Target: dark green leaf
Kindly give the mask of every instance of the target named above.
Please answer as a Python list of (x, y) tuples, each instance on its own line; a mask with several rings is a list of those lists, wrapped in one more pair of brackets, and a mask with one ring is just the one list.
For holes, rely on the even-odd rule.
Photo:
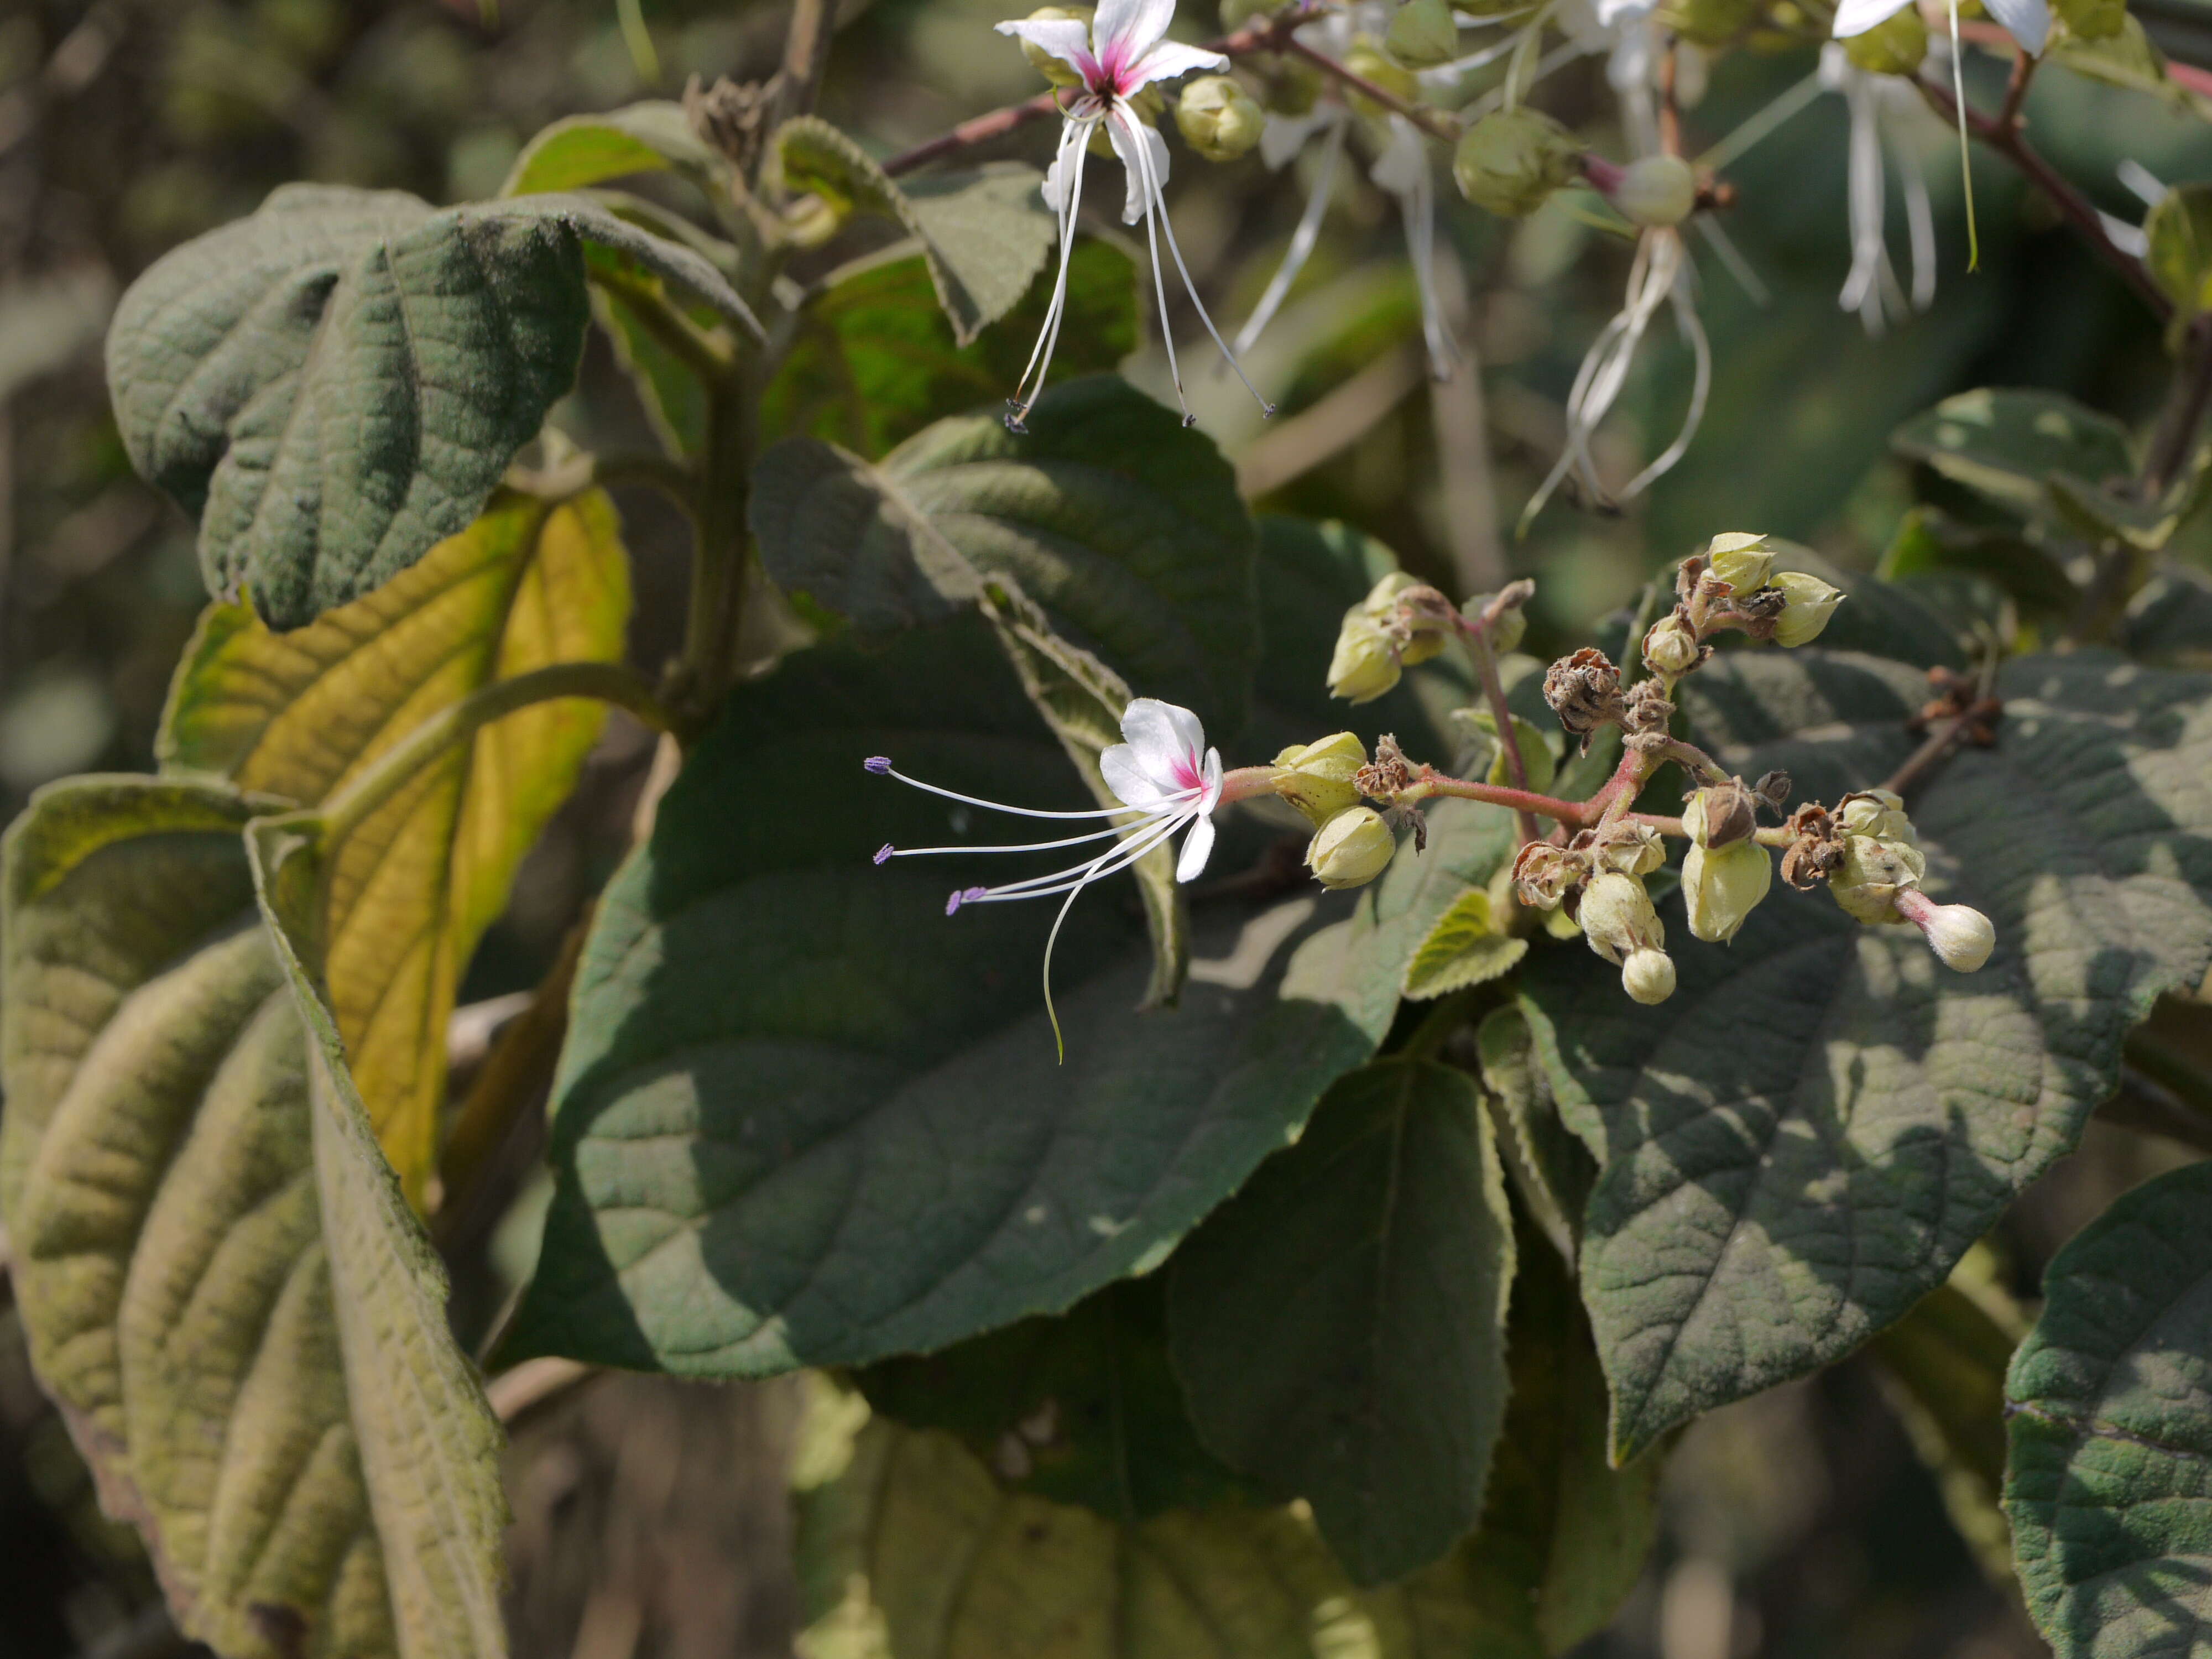
[(2212, 307), (2212, 185), (2185, 182), (2169, 190), (2147, 216), (2143, 228), (2148, 248), (2143, 260), (2154, 283), (2175, 303), (2175, 324), (2181, 324)]
[(1577, 1256), (1583, 1209), (1595, 1176), (1595, 1166), (1587, 1150), (1563, 1124), (1535, 1053), (1525, 1018), (1516, 1006), (1494, 1008), (1477, 1027), (1477, 1043), (1486, 1104), (1491, 1109), (1504, 1165), (1529, 1213), (1568, 1262)]
[[(1052, 294), (1053, 273), (1042, 270), (1019, 304), (971, 344), (960, 346), (937, 302), (927, 263), (908, 243), (834, 275), (802, 310), (793, 345), (764, 394), (760, 426), (771, 436), (805, 433), (876, 459), (936, 418), (998, 404), (1015, 391)], [(1087, 237), (1078, 240), (1069, 269), (1065, 319), (1054, 368), (1064, 376), (1113, 370), (1136, 347), (1136, 273), (1129, 256), (1116, 246)]]
[[(1936, 896), (1972, 903), (1995, 921), (1997, 951), (1978, 975), (1943, 969), (1911, 927), (1861, 928), (1822, 895), (1777, 889), (1727, 948), (1692, 942), (1676, 899), (1664, 908), (1681, 977), (1669, 1003), (1643, 1009), (1621, 995), (1616, 972), (1577, 944), (1536, 952), (1524, 969), (1525, 1006), (1563, 1115), (1601, 1164), (1585, 1216), (1583, 1284), (1614, 1392), (1614, 1447), (1631, 1454), (1686, 1418), (1840, 1358), (1936, 1287), (2020, 1190), (2073, 1144), (2089, 1109), (2117, 1085), (2122, 1037), (2163, 989), (2197, 982), (2212, 955), (2212, 678), (2139, 669), (2106, 654), (2016, 659), (1997, 683), (2007, 706), (1996, 749), (1960, 750), (1912, 802)], [(1695, 738), (1743, 776), (1787, 769), (1802, 798), (1828, 799), (1885, 778), (1917, 744), (1903, 722), (1925, 696), (1924, 680), (1902, 665), (1820, 652), (1729, 653), (1685, 683), (1681, 696)]]
[(1513, 1235), (1499, 1164), (1478, 1091), (1464, 1073), (1430, 1061), (1387, 1060), (1362, 1068), (1334, 1085), (1297, 1146), (1278, 1154), (1178, 1252), (1170, 1270), (1170, 1343), (1202, 1438), (1231, 1465), (1310, 1502), (1318, 1526), (1355, 1582), (1370, 1584), (1400, 1577), (1441, 1559), (1476, 1522), (1506, 1395), (1504, 1322), (1514, 1266)]
[(108, 340), (108, 374), (123, 438), (137, 467), (199, 517), (202, 571), (217, 598), (247, 591), (272, 626), (291, 629), (378, 586), (469, 523), (575, 373), (586, 319), (583, 243), (605, 248), (749, 325), (744, 304), (700, 254), (650, 235), (581, 197), (536, 196), (434, 212), (410, 196), (322, 186), (286, 186), (254, 214), (183, 246), (156, 264), (124, 296)]
[(2206, 1650), (2203, 1595), (2212, 1572), (2212, 1534), (2205, 1526), (2205, 1469), (2212, 1465), (2212, 1163), (2175, 1170), (2124, 1196), (2057, 1255), (2046, 1274), (2045, 1312), (2012, 1362), (2006, 1390), (2010, 1415), (2006, 1509), (2014, 1530), (2015, 1564), (2030, 1611), (2059, 1659), (2149, 1659), (2149, 1656), (2199, 1656)]
[(2059, 393), (2014, 388), (1985, 388), (1954, 395), (1899, 427), (1891, 441), (1896, 449), (2021, 518), (2037, 517), (2047, 510), (2046, 481), (2055, 473), (2067, 473), (2092, 487), (2133, 473), (2135, 463), (2128, 433), (2117, 421)]
[(1029, 1319), (930, 1356), (890, 1359), (860, 1373), (856, 1380), (876, 1412), (915, 1427), (945, 1429), (959, 1436), (1009, 1488), (1060, 1502), (1081, 1504), (1114, 1519), (1139, 1522), (1169, 1509), (1203, 1507), (1221, 1498), (1250, 1494), (1245, 1484), (1204, 1449), (1191, 1425), (1165, 1345), (1164, 1273), (1109, 1285), (1059, 1317)]
[(1933, 509), (1923, 507), (1906, 513), (1883, 559), (1878, 574), (1887, 581), (1904, 583), (1916, 578), (1960, 573), (1988, 579), (2036, 616), (2069, 616), (2079, 601), (2079, 592), (2059, 562), (2048, 551), (2019, 534), (1984, 530), (1958, 523)]
[(2212, 668), (2212, 580), (2185, 565), (2169, 563), (2160, 569), (2139, 591), (2128, 610), (2122, 637), (2130, 655), (2169, 665), (2202, 670)]
[(1217, 737), (1242, 726), (1258, 643), (1254, 621), (1253, 534), (1229, 468), (1212, 443), (1121, 380), (1100, 376), (1060, 384), (1036, 404), (1027, 435), (1012, 434), (993, 415), (939, 421), (872, 465), (812, 439), (790, 439), (770, 448), (757, 465), (748, 513), (769, 574), (872, 635), (943, 615), (967, 598), (961, 563), (1014, 580), (1074, 644), (1095, 652), (1138, 692), (1193, 708)]
[(1018, 301), (1057, 241), (1056, 225), (1039, 197), (1039, 175), (1022, 164), (997, 163), (972, 173), (937, 176), (902, 188), (890, 179), (852, 138), (817, 117), (804, 116), (786, 124), (775, 135), (775, 146), (787, 190), (815, 192), (839, 213), (864, 212), (893, 219), (921, 241), (937, 295), (959, 344), (965, 345)]
[(1879, 577), (1841, 569), (1806, 548), (1778, 540), (1776, 570), (1808, 573), (1842, 590), (1847, 596), (1819, 637), (1821, 648), (1831, 651), (1863, 653), (1925, 667), (1937, 664), (1964, 668), (1967, 658), (1954, 629), (1908, 588)]
[[(581, 970), (556, 1098), (554, 1159), (558, 1184), (538, 1275), (518, 1317), (515, 1347), (706, 1375), (756, 1374), (932, 1349), (1030, 1314), (1065, 1309), (1108, 1281), (1151, 1265), (1301, 1123), (1329, 1080), (1367, 1057), (1389, 1015), (1340, 988), (1342, 930), (1312, 931), (1312, 899), (1255, 914), (1224, 905), (1200, 920), (1190, 985), (1175, 1012), (1133, 1012), (1149, 977), (1148, 954), (1125, 885), (1085, 893), (1069, 912), (1053, 969), (1068, 1063), (1058, 1066), (1036, 978), (1053, 905), (991, 904), (944, 915), (947, 887), (1033, 871), (1035, 860), (870, 862), (876, 848), (1020, 838), (1019, 828), (863, 772), (863, 757), (886, 753), (913, 775), (987, 799), (1060, 809), (1085, 796), (979, 621), (908, 634), (875, 656), (831, 645), (791, 659), (775, 677), (738, 692), (661, 805), (653, 836), (611, 884)], [(803, 809), (783, 799), (790, 779), (806, 779)]]

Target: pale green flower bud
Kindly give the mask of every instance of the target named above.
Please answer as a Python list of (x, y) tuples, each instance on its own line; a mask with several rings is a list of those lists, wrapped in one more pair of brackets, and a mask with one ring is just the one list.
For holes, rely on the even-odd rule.
[(1534, 212), (1558, 189), (1573, 181), (1581, 172), (1581, 145), (1559, 123), (1534, 110), (1522, 107), (1486, 115), (1462, 135), (1454, 155), (1453, 175), (1464, 198), (1474, 204), (1503, 216), (1521, 217)]
[(1383, 631), (1355, 606), (1344, 620), (1328, 672), (1329, 694), (1357, 704), (1370, 702), (1386, 694), (1397, 684), (1403, 671), (1398, 653)]
[(1994, 948), (1996, 936), (1993, 924), (1986, 915), (1964, 904), (1936, 905), (1916, 891), (1900, 896), (1898, 908), (1918, 927), (1940, 960), (1956, 972), (1974, 972), (1985, 964)]
[(1638, 1003), (1653, 1006), (1668, 1000), (1676, 989), (1677, 977), (1674, 964), (1664, 951), (1652, 947), (1633, 951), (1622, 963), (1622, 984), (1628, 995)]
[(1840, 802), (1834, 817), (1845, 833), (1897, 841), (1911, 846), (1917, 846), (1917, 832), (1905, 810), (1902, 798), (1890, 790), (1877, 788), (1855, 793)]
[(1659, 154), (1642, 157), (1627, 167), (1610, 198), (1617, 208), (1636, 224), (1651, 227), (1677, 226), (1688, 217), (1695, 207), (1697, 180), (1690, 163), (1678, 156)]
[(1265, 112), (1237, 81), (1226, 76), (1210, 76), (1189, 82), (1180, 94), (1176, 107), (1176, 124), (1182, 135), (1203, 158), (1218, 162), (1231, 161), (1249, 153), (1259, 142), (1266, 120)]
[(1287, 747), (1275, 759), (1274, 792), (1305, 816), (1317, 828), (1359, 803), (1360, 796), (1353, 780), (1368, 758), (1363, 744), (1353, 732), (1342, 732), (1307, 744)]
[[(1419, 103), (1419, 83), (1414, 73), (1389, 57), (1372, 37), (1364, 34), (1357, 37), (1343, 59), (1345, 68), (1406, 106)], [(1357, 112), (1371, 118), (1381, 118), (1391, 112), (1371, 98), (1354, 90), (1350, 94), (1350, 102)]]
[(1319, 883), (1333, 890), (1357, 887), (1373, 880), (1387, 868), (1395, 851), (1395, 837), (1383, 817), (1371, 808), (1358, 806), (1334, 815), (1316, 833), (1310, 844), (1306, 861)]
[(1916, 76), (1929, 50), (1928, 27), (1917, 6), (1907, 5), (1875, 27), (1842, 41), (1845, 57), (1856, 67), (1869, 73), (1893, 76)]
[(1431, 67), (1449, 61), (1457, 55), (1458, 29), (1449, 0), (1405, 0), (1391, 20), (1383, 41), (1388, 52), (1401, 64), (1418, 69)]
[(1717, 579), (1728, 584), (1735, 593), (1747, 593), (1767, 584), (1776, 556), (1765, 548), (1766, 536), (1741, 533), (1729, 533), (1715, 537), (1707, 548), (1707, 568)]
[(1665, 845), (1658, 832), (1646, 824), (1621, 823), (1610, 827), (1604, 840), (1589, 850), (1595, 868), (1637, 878), (1660, 869), (1665, 860)]
[(1856, 835), (1844, 837), (1843, 862), (1830, 876), (1830, 890), (1840, 907), (1856, 920), (1869, 925), (1882, 925), (1904, 921), (1895, 904), (1899, 893), (1916, 888), (1925, 872), (1925, 858), (1917, 848), (1899, 841)]
[[(1071, 65), (1026, 39), (1018, 41), (1022, 53), (1032, 67), (1054, 86), (1073, 88), (1082, 84), (1082, 77)], [(1094, 20), (1095, 7), (1085, 4), (1045, 5), (1029, 14), (1029, 21), (1079, 21), (1090, 28)]]
[(1773, 639), (1783, 647), (1797, 647), (1809, 642), (1823, 631), (1836, 608), (1844, 597), (1842, 592), (1813, 576), (1801, 573), (1784, 572), (1771, 577), (1771, 585), (1784, 592), (1785, 606), (1775, 623)]
[[(1395, 640), (1397, 654), (1401, 666), (1416, 665), (1437, 656), (1448, 644), (1445, 623), (1440, 617), (1401, 603), (1403, 595), (1413, 590), (1427, 589), (1427, 584), (1407, 572), (1392, 571), (1379, 580), (1357, 610)], [(1441, 596), (1428, 589), (1430, 599), (1439, 607), (1444, 604)]]
[(1756, 830), (1756, 803), (1751, 793), (1735, 783), (1698, 789), (1686, 804), (1682, 817), (1685, 832), (1695, 846), (1707, 848), (1723, 847), (1746, 840)]
[(2126, 10), (2124, 0), (2053, 0), (2052, 8), (2074, 37), (2085, 41), (2109, 39), (2121, 33), (2125, 27)]
[(1579, 910), (1580, 924), (1592, 950), (1611, 963), (1620, 963), (1632, 953), (1644, 950), (1660, 951), (1664, 945), (1664, 929), (1640, 879), (1613, 870), (1602, 870), (1592, 877), (1584, 890)]
[(1714, 849), (1694, 844), (1685, 856), (1681, 876), (1691, 931), (1697, 939), (1708, 942), (1725, 942), (1733, 938), (1755, 906), (1765, 896), (1772, 880), (1772, 860), (1766, 849), (1753, 841), (1741, 840)]
[(1645, 636), (1643, 647), (1644, 662), (1655, 676), (1674, 678), (1688, 672), (1702, 660), (1705, 650), (1693, 627), (1678, 613), (1667, 616), (1653, 625)]
[(1358, 608), (1372, 619), (1380, 622), (1389, 619), (1396, 611), (1399, 596), (1408, 590), (1423, 585), (1417, 577), (1402, 570), (1391, 570), (1375, 583)]

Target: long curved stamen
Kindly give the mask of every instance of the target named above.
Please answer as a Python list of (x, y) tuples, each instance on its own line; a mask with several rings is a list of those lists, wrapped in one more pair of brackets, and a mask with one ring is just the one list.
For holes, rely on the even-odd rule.
[(1435, 212), (1432, 182), (1425, 168), (1416, 178), (1413, 190), (1400, 197), (1401, 209), (1422, 314), (1424, 336), (1432, 378), (1439, 382), (1449, 380), (1464, 356), (1443, 316), (1434, 275)]
[[(988, 886), (962, 902), (1010, 902), (1049, 896), (1099, 878), (1091, 874), (1077, 875), (1073, 866), (1049, 874)], [(1176, 831), (1195, 816), (1186, 812), (1141, 827), (1119, 847), (1108, 849), (1096, 864), (1114, 860), (1098, 874), (1113, 874), (1133, 863), (1173, 836)]]
[(1967, 117), (1968, 108), (1963, 82), (1963, 61), (1960, 32), (1959, 0), (1948, 0), (1949, 29), (1954, 84), (1953, 92), (1956, 108), (1969, 246), (1969, 273), (1978, 269), (1978, 240), (1972, 187), (1970, 142)]
[[(1065, 1064), (1064, 1037), (1054, 1004), (1050, 980), (1051, 963), (1059, 933), (1083, 887), (1133, 862), (1139, 853), (1109, 866), (1107, 860), (1115, 855), (1110, 852), (1090, 866), (1082, 878), (1073, 883), (1048, 933), (1042, 967), (1042, 983), (1048, 1018), (1054, 1035), (1058, 1063)], [(1148, 842), (1142, 850), (1146, 852), (1162, 843), (1182, 820), (1170, 821), (1151, 836), (1135, 838)], [(981, 897), (988, 901), (991, 896), (988, 892)]]
[(1072, 152), (1073, 162), (1060, 219), (1060, 257), (1054, 292), (1029, 367), (1025, 368), (1007, 416), (1007, 426), (1018, 432), (1024, 430), (1027, 414), (1042, 392), (1065, 312), (1068, 277), (1090, 135), (1098, 118), (1072, 118), (1063, 125), (1060, 157), (1064, 161)]
[(888, 845), (874, 856), (878, 865), (890, 858), (963, 854), (1001, 854), (1057, 849), (1091, 842), (1121, 834), (1127, 826), (1117, 825), (1059, 840), (994, 846), (951, 846), (900, 848)]
[[(1145, 188), (1149, 203), (1148, 216), (1155, 212), (1188, 293), (1205, 327), (1242, 383), (1260, 404), (1264, 415), (1271, 417), (1275, 409), (1255, 388), (1207, 313), (1179, 250), (1164, 204), (1161, 185), (1153, 169), (1148, 147), (1143, 142), (1141, 134), (1132, 132), (1133, 147), (1140, 161)], [(1164, 331), (1168, 324), (1164, 288), (1160, 295)], [(1159, 278), (1156, 243), (1154, 246), (1155, 276)], [(1182, 392), (1178, 376), (1176, 382), (1179, 398)], [(1170, 351), (1171, 373), (1173, 368), (1172, 348)]]
[(1281, 264), (1261, 295), (1259, 303), (1232, 343), (1235, 352), (1249, 351), (1279, 308), (1316, 244), (1345, 144), (1348, 119), (1329, 125), (1316, 181)]
[(866, 769), (878, 775), (885, 775), (920, 790), (963, 804), (1018, 816), (1043, 819), (1079, 819), (1116, 816), (1141, 809), (1122, 806), (1073, 811), (1048, 811), (1011, 805), (968, 795), (924, 782), (894, 769), (884, 757), (872, 757), (866, 764)]

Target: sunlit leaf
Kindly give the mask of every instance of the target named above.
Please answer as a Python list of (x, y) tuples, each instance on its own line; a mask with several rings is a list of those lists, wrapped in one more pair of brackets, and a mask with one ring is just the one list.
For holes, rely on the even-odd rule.
[[(177, 673), (158, 746), (167, 769), (222, 774), (248, 790), (311, 805), (380, 757), (428, 717), (486, 684), (560, 662), (621, 659), (630, 605), (629, 568), (611, 505), (597, 490), (558, 504), (510, 492), (496, 498), (483, 517), (386, 586), (292, 633), (274, 634), (244, 605), (217, 605), (206, 613)], [(327, 985), (355, 1078), (386, 1152), (418, 1206), (434, 1162), (447, 1060), (444, 1034), (460, 977), (483, 929), (503, 910), (517, 866), (574, 784), (603, 723), (604, 706), (580, 700), (538, 704), (493, 724), (422, 774), (337, 848), (325, 927)]]
[(2017, 388), (1984, 388), (1954, 395), (1899, 428), (1891, 440), (1895, 449), (2022, 518), (2033, 518), (2049, 509), (2045, 484), (2053, 473), (2066, 473), (2092, 487), (2134, 472), (2133, 447), (2124, 426), (2059, 393)]
[(730, 170), (728, 161), (699, 136), (682, 106), (669, 100), (647, 100), (606, 112), (571, 117), (553, 123), (534, 136), (517, 157), (499, 191), (503, 196), (575, 191), (629, 176), (676, 168), (726, 189)]

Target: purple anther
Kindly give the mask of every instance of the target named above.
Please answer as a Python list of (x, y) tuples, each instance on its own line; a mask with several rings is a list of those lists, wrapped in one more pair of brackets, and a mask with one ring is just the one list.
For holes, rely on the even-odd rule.
[(874, 854), (872, 862), (879, 866), (886, 862), (894, 855), (894, 847), (887, 842)]
[(864, 762), (865, 769), (872, 774), (880, 775), (889, 774), (891, 763), (888, 757), (877, 756), (866, 758)]
[(979, 885), (957, 890), (950, 896), (947, 902), (945, 913), (949, 917), (963, 903), (976, 901), (985, 896), (989, 890), (987, 887)]
[(956, 890), (947, 897), (945, 914), (949, 917), (957, 910), (963, 902), (963, 890)]

